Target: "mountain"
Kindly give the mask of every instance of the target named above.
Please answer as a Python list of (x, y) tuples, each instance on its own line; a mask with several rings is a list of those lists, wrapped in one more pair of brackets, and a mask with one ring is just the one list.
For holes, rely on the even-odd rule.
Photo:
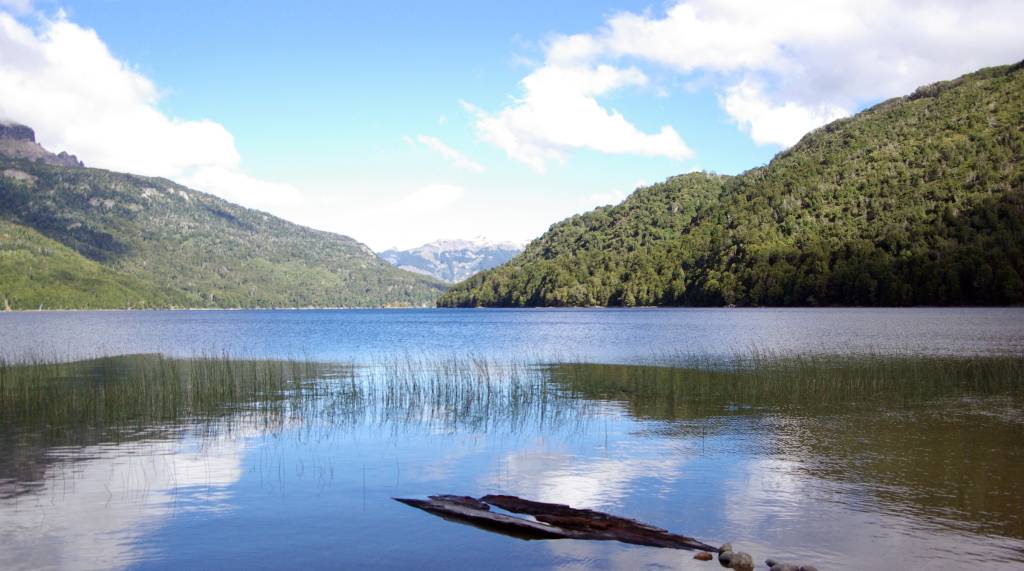
[(619, 205), (601, 208), (557, 223), (508, 264), (477, 275), (449, 290), (439, 301), (440, 306), (689, 305), (742, 305), (746, 306), (1024, 304), (1024, 68), (1024, 63), (985, 69), (951, 81), (929, 85), (813, 131), (768, 164), (733, 177), (694, 172), (637, 190)]
[(165, 180), (84, 167), (72, 155), (53, 155), (37, 144), (30, 128), (6, 123), (0, 133), (0, 308), (245, 307), (276, 307), (421, 305), (433, 302), (444, 286), (438, 281), (394, 268), (361, 243), (344, 236), (302, 227), (259, 211), (248, 209)]
[(58, 154), (54, 154), (48, 151), (36, 142), (34, 130), (27, 126), (21, 124), (0, 120), (0, 156), (15, 159), (23, 159), (31, 161), (36, 161), (51, 165), (73, 167), (84, 167), (83, 163), (74, 156), (62, 151)]
[(380, 253), (381, 258), (402, 269), (430, 276), (449, 283), (459, 282), (481, 271), (501, 265), (511, 259), (523, 250), (521, 245), (508, 242), (492, 242), (482, 239), (475, 240), (441, 240), (408, 250), (391, 249)]

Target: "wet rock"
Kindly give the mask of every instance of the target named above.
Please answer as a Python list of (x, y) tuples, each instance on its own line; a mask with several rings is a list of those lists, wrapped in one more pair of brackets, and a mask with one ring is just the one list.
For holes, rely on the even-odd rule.
[(778, 563), (776, 560), (770, 558), (765, 560), (765, 564), (770, 568), (774, 566)]
[(718, 552), (718, 560), (720, 564), (724, 567), (728, 567), (730, 563), (732, 555), (732, 547), (731, 543), (726, 543), (719, 547)]
[(737, 571), (752, 571), (754, 567), (754, 560), (750, 554), (743, 552), (731, 552), (732, 555), (728, 566)]
[(702, 561), (710, 561), (714, 558), (711, 553), (704, 551), (700, 551), (693, 556), (694, 559)]
[(802, 569), (800, 567), (794, 564), (788, 563), (777, 563), (777, 562), (770, 566), (770, 571), (799, 571)]
[(818, 571), (817, 568), (811, 565), (804, 565), (799, 568), (799, 571)]

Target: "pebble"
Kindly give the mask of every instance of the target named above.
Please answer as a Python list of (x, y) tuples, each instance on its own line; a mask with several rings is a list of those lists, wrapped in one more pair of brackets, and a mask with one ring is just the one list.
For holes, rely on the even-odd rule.
[(738, 571), (752, 571), (754, 567), (754, 560), (750, 554), (743, 552), (733, 552), (728, 566)]
[(705, 561), (710, 561), (714, 558), (711, 553), (704, 551), (700, 551), (693, 556), (693, 558), (698, 560)]

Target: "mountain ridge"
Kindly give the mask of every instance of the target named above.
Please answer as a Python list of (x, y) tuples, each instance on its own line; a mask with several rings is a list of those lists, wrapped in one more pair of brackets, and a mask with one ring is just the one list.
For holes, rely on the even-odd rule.
[[(0, 297), (13, 309), (161, 307), (227, 308), (422, 305), (432, 303), (442, 289), (440, 282), (394, 268), (353, 238), (300, 226), (164, 179), (83, 167), (25, 155), (26, 143), (37, 145), (22, 128), (5, 138), (18, 144), (0, 146), (0, 215), (6, 238), (0, 246)], [(117, 284), (118, 296), (97, 285), (96, 279), (105, 284)], [(3, 153), (15, 147), (14, 157)]]
[(442, 239), (406, 250), (390, 249), (379, 253), (382, 258), (399, 268), (433, 277), (448, 283), (456, 283), (481, 271), (501, 265), (523, 250), (522, 245), (511, 242), (493, 241), (480, 237), (472, 240), (462, 239)]
[(986, 305), (1024, 303), (1024, 104), (1024, 65), (1016, 64), (979, 70), (959, 78), (928, 85), (812, 131), (764, 165), (730, 177), (695, 172), (639, 189), (618, 205), (599, 209), (558, 222), (508, 264), (477, 275), (447, 291), (439, 301), (439, 306), (652, 305)]
[(55, 154), (47, 150), (35, 140), (35, 131), (26, 125), (11, 121), (0, 120), (0, 156), (17, 159), (24, 159), (32, 161), (38, 161), (46, 164), (70, 167), (84, 167), (83, 163), (74, 156), (63, 151)]

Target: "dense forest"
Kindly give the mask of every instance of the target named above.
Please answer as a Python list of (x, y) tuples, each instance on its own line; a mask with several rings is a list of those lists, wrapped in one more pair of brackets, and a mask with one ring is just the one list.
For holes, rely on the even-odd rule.
[(438, 280), (396, 269), (352, 238), (299, 226), (261, 212), (248, 209), (162, 179), (7, 157), (0, 155), (0, 309), (166, 307), (284, 307), (418, 305), (431, 304), (445, 287)]
[(620, 205), (600, 208), (556, 224), (511, 262), (463, 281), (440, 298), (440, 306), (573, 306), (732, 305), (751, 306), (1020, 304), (1024, 297), (1024, 62), (1015, 65), (985, 69), (958, 79), (922, 87), (909, 96), (893, 99), (809, 133), (798, 144), (776, 156), (769, 164), (732, 177), (703, 173), (686, 174), (636, 191)]

